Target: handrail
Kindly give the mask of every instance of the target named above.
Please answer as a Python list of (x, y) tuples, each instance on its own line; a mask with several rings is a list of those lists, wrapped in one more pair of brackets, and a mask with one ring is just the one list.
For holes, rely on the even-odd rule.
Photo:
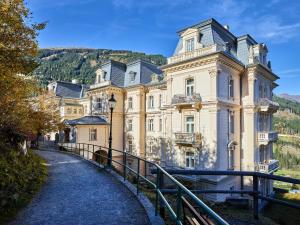
[[(255, 171), (242, 171), (214, 170), (216, 171), (208, 170), (194, 170), (172, 169), (165, 169), (166, 173), (170, 176), (170, 174), (179, 175), (209, 175), (216, 176), (214, 175), (229, 176), (241, 176), (241, 182), (243, 177), (248, 176), (253, 178), (253, 186), (252, 190), (246, 190), (248, 191), (243, 190), (243, 183), (241, 186), (241, 190), (188, 190), (189, 192), (196, 193), (216, 193), (235, 194), (233, 193), (247, 194), (253, 196), (253, 204), (254, 202), (253, 212), (254, 218), (258, 218), (259, 199), (279, 204), (293, 208), (300, 209), (300, 204), (297, 204), (282, 200), (271, 197), (264, 196), (260, 194), (260, 191), (258, 191), (258, 179), (260, 178), (264, 179), (280, 181), (288, 183), (296, 184), (300, 184), (300, 179), (298, 179), (270, 174), (263, 173)], [(177, 193), (177, 189), (162, 189), (161, 191), (164, 193)], [(154, 174), (157, 172), (154, 170), (150, 171)]]
[[(182, 209), (183, 205), (182, 200), (183, 195), (189, 196), (191, 200), (195, 203), (206, 213), (209, 218), (219, 225), (228, 225), (228, 223), (209, 207), (187, 188), (160, 166), (157, 164), (129, 153), (120, 150), (112, 149), (112, 151), (120, 153), (123, 158), (123, 162), (118, 161), (112, 158), (111, 159), (106, 155), (102, 155), (96, 151), (95, 152), (95, 147), (101, 150), (108, 150), (109, 148), (102, 146), (90, 144), (82, 143), (59, 143), (58, 145), (65, 149), (83, 157), (90, 156), (89, 153), (93, 153), (93, 155), (98, 156), (103, 158), (111, 161), (123, 166), (123, 176), (125, 181), (127, 176), (127, 170), (133, 172), (137, 177), (137, 194), (139, 193), (140, 185), (139, 177), (144, 180), (154, 188), (156, 193), (155, 208), (155, 214), (157, 215), (158, 210), (158, 206), (163, 204), (168, 210), (172, 219), (178, 224), (181, 225), (185, 224), (185, 218), (183, 218)], [(177, 186), (177, 201), (176, 210), (174, 211), (171, 205), (168, 201), (163, 194), (163, 188), (160, 184), (164, 174), (169, 179)], [(143, 161), (145, 164), (145, 174), (146, 172), (146, 164), (153, 166), (157, 172), (156, 177), (156, 183), (155, 183), (148, 179), (146, 173), (144, 177), (140, 170), (140, 161)], [(134, 158), (138, 160), (137, 165), (138, 165), (137, 172), (132, 168), (128, 166), (126, 161), (128, 156)], [(93, 146), (93, 151), (91, 151), (89, 146)], [(85, 150), (89, 154), (85, 155)], [(88, 148), (84, 149), (87, 144)], [(81, 149), (83, 153), (81, 156)], [(96, 162), (100, 164), (100, 162)]]

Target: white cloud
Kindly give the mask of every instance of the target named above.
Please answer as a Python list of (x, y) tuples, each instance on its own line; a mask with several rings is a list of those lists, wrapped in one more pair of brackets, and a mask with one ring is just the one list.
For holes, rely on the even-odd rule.
[(295, 68), (291, 69), (288, 69), (277, 72), (277, 74), (278, 74), (283, 77), (286, 78), (295, 78), (300, 77), (300, 68)]

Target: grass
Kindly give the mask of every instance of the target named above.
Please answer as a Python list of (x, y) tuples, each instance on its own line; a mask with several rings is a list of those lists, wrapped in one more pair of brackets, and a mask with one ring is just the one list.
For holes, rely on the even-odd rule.
[[(271, 205), (267, 206), (264, 212), (264, 215), (272, 219), (281, 225), (299, 225), (300, 223), (300, 210), (292, 208), (277, 204), (269, 204)], [(300, 194), (295, 194), (287, 193), (281, 194), (283, 193), (278, 194), (280, 193), (276, 194), (276, 198), (298, 204), (300, 204)]]
[[(280, 169), (274, 174), (276, 175), (288, 177), (299, 179), (300, 179), (300, 171), (295, 169)], [(274, 183), (274, 187), (290, 190), (291, 189), (300, 189), (300, 185), (294, 185), (292, 184), (279, 181), (275, 181)]]
[(27, 155), (23, 155), (21, 152), (13, 150), (5, 150), (0, 149), (0, 224), (3, 224), (11, 220), (17, 213), (20, 209), (27, 205), (35, 194), (40, 188), (45, 181), (47, 176), (47, 169), (44, 160), (30, 150)]

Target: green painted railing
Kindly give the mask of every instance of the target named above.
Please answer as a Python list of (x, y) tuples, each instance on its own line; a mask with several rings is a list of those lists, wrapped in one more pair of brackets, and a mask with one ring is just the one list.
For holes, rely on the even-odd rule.
[[(108, 160), (110, 160), (115, 163), (114, 167), (123, 177), (125, 181), (129, 172), (131, 172), (136, 175), (136, 183), (137, 195), (140, 191), (141, 185), (141, 180), (142, 180), (152, 187), (155, 192), (155, 215), (158, 215), (159, 209), (166, 208), (169, 213), (171, 219), (177, 224), (181, 225), (189, 223), (185, 214), (184, 205), (186, 204), (195, 206), (202, 212), (196, 213), (201, 219), (206, 221), (199, 221), (199, 224), (212, 224), (227, 225), (228, 223), (209, 207), (194, 194), (159, 165), (142, 158), (126, 152), (114, 149), (112, 149), (113, 155), (112, 160), (107, 157), (108, 148), (101, 146), (83, 143), (59, 143), (60, 149), (80, 156), (86, 159), (96, 161), (101, 165), (106, 165)], [(162, 186), (164, 177), (168, 179), (172, 184), (176, 186), (177, 193), (176, 198), (176, 203), (172, 208), (172, 203), (168, 201), (163, 192), (163, 188)], [(150, 171), (156, 170), (155, 175), (153, 175)], [(196, 219), (199, 220), (199, 219), (196, 215)], [(186, 202), (188, 198), (189, 203)]]

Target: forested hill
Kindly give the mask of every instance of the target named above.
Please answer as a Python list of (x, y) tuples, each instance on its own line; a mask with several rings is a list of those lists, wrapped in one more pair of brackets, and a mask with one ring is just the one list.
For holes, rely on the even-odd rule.
[(274, 95), (273, 100), (278, 103), (280, 107), (278, 112), (274, 115), (273, 125), (275, 130), (277, 130), (279, 133), (296, 135), (300, 135), (300, 103), (294, 100), (290, 100), (282, 97), (275, 96)]
[(145, 53), (135, 52), (124, 50), (93, 49), (77, 48), (55, 48), (51, 49), (40, 49), (36, 60), (39, 65), (33, 73), (38, 79), (43, 86), (53, 79), (56, 80), (70, 81), (75, 78), (79, 80), (79, 82), (90, 84), (94, 81), (95, 75), (95, 71), (99, 68), (100, 64), (110, 59), (126, 63), (139, 59), (145, 59), (159, 66), (166, 63), (166, 58), (161, 55), (146, 55)]

